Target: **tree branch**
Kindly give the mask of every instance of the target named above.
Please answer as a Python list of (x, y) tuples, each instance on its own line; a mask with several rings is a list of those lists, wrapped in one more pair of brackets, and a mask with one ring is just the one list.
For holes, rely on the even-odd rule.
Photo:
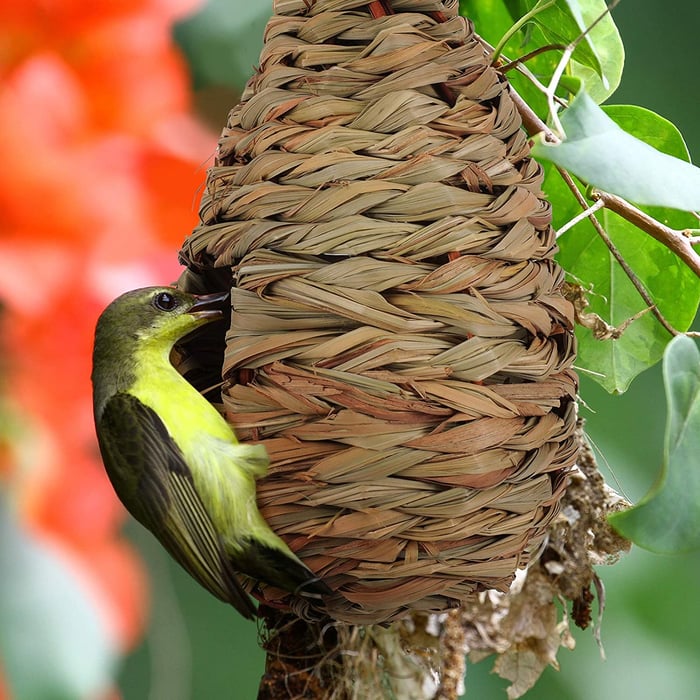
[[(593, 201), (602, 201), (604, 206), (649, 235), (673, 252), (700, 278), (700, 256), (692, 246), (695, 240), (688, 231), (673, 229), (665, 225), (634, 206), (619, 196), (596, 189), (591, 194)], [(515, 105), (519, 112), (524, 126), (531, 137), (541, 132), (548, 143), (557, 143), (560, 139), (539, 117), (511, 86), (510, 93)], [(581, 196), (578, 200), (584, 210), (589, 208), (585, 200)], [(560, 169), (560, 173), (565, 172)], [(670, 328), (664, 323), (665, 327)]]
[[(640, 295), (662, 326), (673, 336), (681, 334), (665, 318), (658, 309), (652, 297), (626, 261), (594, 214), (590, 214), (589, 219), (596, 231), (610, 251), (613, 256), (620, 265)], [(558, 171), (582, 208), (587, 209), (587, 203), (570, 174), (564, 169), (557, 166)]]
[(675, 253), (700, 278), (700, 255), (692, 248), (690, 236), (686, 232), (668, 227), (618, 196), (596, 189), (591, 192), (591, 198), (595, 201), (601, 201), (606, 208), (614, 212), (651, 236)]

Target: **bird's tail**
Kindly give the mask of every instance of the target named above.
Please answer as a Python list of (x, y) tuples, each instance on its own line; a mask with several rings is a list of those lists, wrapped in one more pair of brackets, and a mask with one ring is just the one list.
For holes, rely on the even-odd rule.
[(332, 593), (331, 589), (290, 551), (285, 551), (267, 545), (259, 541), (249, 540), (240, 555), (238, 555), (233, 563), (235, 568), (252, 578), (301, 596), (319, 598), (323, 595), (328, 595)]

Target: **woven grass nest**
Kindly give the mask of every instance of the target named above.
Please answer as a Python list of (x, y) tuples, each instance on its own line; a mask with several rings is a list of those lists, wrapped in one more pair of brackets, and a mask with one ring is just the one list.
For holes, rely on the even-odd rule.
[(289, 605), (301, 616), (324, 614), (346, 623), (378, 623), (400, 618), (412, 609), (440, 612), (484, 589), (504, 590), (542, 541), (576, 457), (574, 345), (571, 308), (560, 292), (563, 274), (552, 258), (556, 250), (548, 203), (541, 197), (542, 168), (529, 157), (529, 144), (506, 84), (455, 1), (419, 0), (276, 0), (257, 71), (227, 121), (201, 203), (200, 224), (184, 243), (180, 258), (192, 271), (233, 270), (232, 315), (223, 369), (225, 414), (241, 440), (264, 443), (272, 460), (269, 474), (258, 483), (259, 507), (271, 526), (336, 593), (321, 604), (262, 588), (260, 597)]

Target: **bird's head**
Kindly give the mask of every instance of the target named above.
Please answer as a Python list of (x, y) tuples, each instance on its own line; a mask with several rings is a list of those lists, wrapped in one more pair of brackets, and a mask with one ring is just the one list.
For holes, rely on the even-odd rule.
[(204, 325), (227, 317), (229, 293), (195, 295), (170, 287), (150, 287), (130, 291), (115, 299), (103, 312), (97, 324), (93, 356), (93, 385), (96, 417), (100, 415), (105, 402), (114, 392), (130, 387), (142, 367), (153, 368), (156, 363), (169, 359), (174, 346), (193, 331)]
[(203, 295), (195, 295), (170, 287), (148, 287), (127, 292), (116, 299), (105, 309), (98, 322), (96, 333), (96, 340), (104, 339), (108, 342), (114, 342), (126, 337), (143, 342), (153, 341), (171, 346), (193, 330), (207, 323), (224, 318), (225, 303), (229, 293), (219, 293)]

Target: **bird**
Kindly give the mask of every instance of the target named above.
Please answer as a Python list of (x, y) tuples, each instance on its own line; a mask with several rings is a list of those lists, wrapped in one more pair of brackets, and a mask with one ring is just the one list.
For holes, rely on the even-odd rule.
[(240, 443), (230, 425), (213, 405), (178, 372), (171, 362), (172, 349), (186, 336), (206, 324), (222, 319), (228, 293), (194, 295), (173, 287), (147, 287), (127, 292), (114, 300), (100, 315), (95, 332), (92, 375), (94, 419), (98, 443), (105, 469), (119, 499), (134, 518), (151, 531), (173, 558), (210, 593), (233, 606), (245, 618), (252, 619), (257, 615), (253, 601), (242, 585), (240, 574), (297, 595), (319, 598), (332, 590), (307, 567), (272, 530), (256, 505), (256, 480), (265, 475), (270, 460), (263, 444)]

